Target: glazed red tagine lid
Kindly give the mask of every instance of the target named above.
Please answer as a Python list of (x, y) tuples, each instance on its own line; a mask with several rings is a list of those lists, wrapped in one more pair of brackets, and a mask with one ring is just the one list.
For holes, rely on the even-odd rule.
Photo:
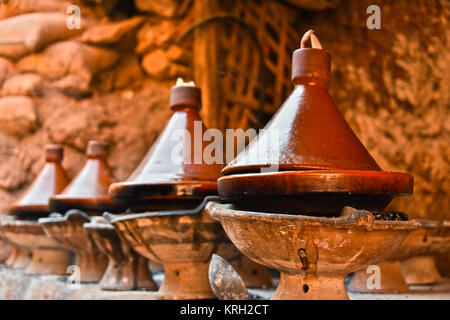
[[(134, 209), (160, 210), (181, 208), (186, 209), (193, 208), (200, 204), (206, 195), (217, 195), (217, 183), (222, 167), (221, 161), (206, 162), (203, 156), (205, 149), (210, 142), (204, 140), (203, 136), (207, 130), (199, 114), (201, 107), (201, 90), (192, 83), (184, 83), (180, 78), (171, 90), (170, 104), (173, 114), (166, 127), (140, 164), (127, 181), (112, 184), (109, 190), (110, 195), (113, 200), (121, 203), (125, 203)], [(222, 150), (216, 151), (221, 153), (214, 157), (223, 157)]]
[[(249, 146), (224, 168), (218, 182), (219, 194), (222, 199), (239, 203), (240, 209), (279, 213), (294, 213), (335, 215), (345, 206), (368, 210), (383, 210), (391, 201), (394, 196), (413, 194), (413, 177), (405, 173), (383, 171), (365, 148), (343, 117), (327, 91), (331, 61), (331, 54), (323, 48), (311, 29), (302, 37), (301, 48), (294, 51), (292, 62), (292, 78), (295, 88), (284, 104)], [(313, 45), (310, 49), (304, 46), (309, 39)]]
[(76, 209), (82, 210), (91, 215), (101, 215), (104, 211), (119, 212), (123, 210), (123, 208), (112, 202), (108, 194), (108, 189), (110, 185), (114, 180), (107, 159), (109, 152), (109, 146), (106, 142), (95, 140), (90, 140), (88, 144), (86, 152), (88, 159), (84, 166), (70, 185), (67, 186), (62, 193), (51, 197), (49, 203), (50, 209), (64, 214), (67, 210)]
[(11, 214), (22, 220), (35, 220), (39, 218), (48, 216), (50, 212), (48, 201), (51, 196), (60, 193), (67, 185), (69, 181), (61, 164), (63, 157), (63, 148), (59, 145), (50, 144), (45, 146), (45, 152), (46, 162), (42, 170), (32, 184), (18, 200), (10, 206), (9, 211)]

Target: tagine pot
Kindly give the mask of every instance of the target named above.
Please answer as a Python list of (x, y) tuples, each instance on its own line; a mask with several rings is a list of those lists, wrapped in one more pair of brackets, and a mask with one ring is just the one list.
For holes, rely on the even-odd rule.
[(230, 239), (242, 253), (258, 263), (280, 271), (281, 275), (279, 284), (272, 299), (294, 300), (339, 299), (349, 299), (344, 284), (347, 275), (386, 258), (398, 247), (410, 232), (419, 227), (416, 223), (404, 221), (378, 221), (374, 219), (370, 212), (354, 210), (353, 214), (336, 218), (329, 218), (297, 215), (273, 214), (235, 210), (232, 205), (226, 205), (210, 202), (205, 210), (214, 218), (220, 221)]
[[(202, 140), (206, 128), (199, 114), (201, 107), (201, 93), (200, 88), (182, 83), (171, 88), (170, 104), (173, 114), (166, 127), (141, 163), (127, 181), (112, 184), (109, 191), (112, 199), (127, 206), (134, 212), (143, 213), (125, 214), (120, 216), (106, 215), (119, 233), (135, 251), (152, 261), (160, 263), (164, 266), (165, 278), (157, 294), (158, 299), (210, 299), (215, 297), (210, 287), (208, 277), (208, 266), (213, 252), (228, 258), (238, 254), (237, 250), (233, 247), (219, 223), (206, 216), (203, 209), (209, 196), (217, 196), (217, 179), (220, 175), (223, 159), (222, 150), (216, 150), (219, 163), (205, 163), (204, 155), (209, 142)], [(174, 160), (174, 149), (179, 152)]]
[(437, 269), (435, 263), (435, 255), (445, 252), (450, 252), (450, 225), (446, 225), (442, 222), (438, 221), (417, 219), (416, 222), (421, 226), (418, 230), (411, 232), (401, 246), (396, 250), (384, 261), (378, 264), (381, 273), (380, 288), (373, 287), (366, 284), (369, 276), (365, 270), (358, 271), (352, 277), (348, 289), (353, 292), (371, 293), (407, 293), (412, 291), (410, 286), (419, 286), (437, 284), (443, 280)]
[[(414, 222), (400, 221), (382, 221), (369, 211), (381, 211), (390, 203), (394, 196), (409, 195), (413, 193), (413, 177), (407, 173), (382, 171), (347, 123), (327, 91), (331, 61), (331, 54), (323, 48), (311, 29), (302, 37), (300, 49), (294, 51), (292, 59), (292, 80), (295, 88), (282, 106), (261, 132), (222, 171), (222, 176), (217, 180), (220, 199), (229, 205), (212, 203), (206, 208), (212, 217), (220, 222), (236, 247), (249, 258), (263, 265), (279, 270), (282, 275), (273, 299), (349, 299), (343, 283), (346, 275), (388, 257), (418, 225)], [(309, 39), (313, 48), (304, 47)]]
[(65, 188), (63, 192), (50, 198), (49, 205), (53, 211), (61, 215), (39, 220), (49, 236), (56, 239), (75, 252), (76, 256), (76, 265), (81, 269), (81, 282), (97, 282), (101, 280), (108, 263), (108, 258), (97, 246), (94, 240), (87, 230), (82, 227), (84, 223), (90, 222), (90, 216), (101, 216), (104, 211), (121, 212), (124, 208), (112, 202), (108, 194), (108, 189), (114, 179), (107, 160), (109, 153), (109, 145), (105, 142), (96, 140), (88, 141), (86, 153), (88, 158), (85, 164), (73, 181)]
[(163, 264), (165, 273), (164, 280), (157, 294), (157, 299), (214, 299), (215, 297), (209, 285), (208, 274), (209, 263), (213, 252), (229, 260), (239, 254), (228, 238), (220, 224), (213, 220), (204, 212), (203, 207), (206, 201), (197, 209), (177, 212), (152, 212), (117, 216), (105, 214), (105, 216), (115, 227), (119, 233), (136, 252), (149, 259)]
[(108, 258), (108, 266), (99, 284), (102, 290), (120, 291), (139, 290), (148, 290), (153, 291), (158, 289), (157, 284), (153, 281), (151, 272), (150, 272), (147, 259), (133, 251), (127, 243), (121, 239), (112, 225), (102, 217), (92, 217), (90, 222), (83, 225), (88, 232), (98, 247)]
[(48, 199), (52, 196), (62, 191), (69, 181), (61, 164), (63, 157), (63, 148), (59, 145), (45, 145), (45, 165), (32, 184), (19, 199), (10, 206), (9, 213), (13, 218), (2, 221), (1, 226), (5, 237), (16, 249), (7, 263), (16, 268), (22, 268), (26, 266), (25, 271), (30, 274), (50, 274), (65, 275), (71, 260), (70, 252), (55, 241), (47, 237), (43, 229), (36, 221), (38, 218), (48, 216), (50, 212), (48, 204)]

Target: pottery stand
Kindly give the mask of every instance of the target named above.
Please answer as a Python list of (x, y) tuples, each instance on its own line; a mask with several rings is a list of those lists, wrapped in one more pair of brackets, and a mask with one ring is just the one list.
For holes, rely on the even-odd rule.
[[(31, 260), (26, 268), (25, 272), (29, 274), (45, 274), (66, 275), (67, 268), (70, 264), (70, 252), (68, 251), (56, 241), (48, 237), (41, 226), (36, 221), (24, 221), (16, 220), (2, 223), (4, 234), (10, 242), (19, 247), (32, 252)], [(27, 263), (21, 261), (16, 258), (13, 267), (17, 266), (18, 263), (23, 264)], [(24, 259), (23, 256), (19, 258)]]
[(272, 279), (268, 268), (257, 263), (251, 260), (244, 255), (240, 254), (237, 258), (232, 260), (231, 264), (236, 271), (241, 277), (245, 284), (247, 288), (261, 288), (268, 289), (273, 287)]
[(84, 224), (84, 228), (86, 228), (98, 247), (109, 258), (108, 266), (99, 284), (102, 290), (123, 291), (142, 289), (153, 291), (158, 289), (157, 284), (153, 281), (151, 272), (148, 267), (148, 260), (134, 252), (125, 241), (121, 240), (114, 228), (107, 220), (102, 217), (92, 217), (90, 222)]
[(108, 261), (107, 257), (99, 250), (94, 241), (85, 228), (83, 228), (83, 224), (90, 221), (90, 217), (80, 210), (69, 210), (64, 216), (44, 218), (39, 219), (39, 223), (41, 224), (48, 236), (59, 242), (67, 248), (75, 252), (76, 258), (76, 264), (80, 269), (81, 282), (86, 283), (100, 281), (106, 269)]
[(371, 293), (406, 293), (411, 292), (410, 285), (427, 285), (441, 282), (442, 278), (437, 270), (434, 259), (434, 255), (447, 251), (450, 246), (450, 238), (447, 238), (447, 230), (450, 227), (441, 225), (439, 221), (421, 220), (415, 220), (422, 226), (418, 230), (411, 232), (399, 248), (385, 261), (378, 264), (381, 276), (381, 288), (369, 288), (367, 285), (367, 280), (370, 275), (364, 270), (358, 271), (352, 277), (348, 289), (353, 292)]
[[(229, 205), (224, 205), (211, 202), (205, 207), (212, 217), (219, 220), (230, 238), (240, 251), (253, 260), (263, 265), (279, 270), (281, 274), (280, 282), (272, 299), (299, 299), (303, 300), (320, 299), (349, 299), (343, 282), (348, 274), (384, 259), (392, 253), (402, 242), (410, 231), (419, 227), (415, 222), (393, 221), (375, 221), (372, 215), (366, 211), (358, 211), (354, 215), (336, 218), (329, 218), (295, 215), (273, 214), (235, 210)], [(370, 237), (371, 241), (364, 241)]]
[(219, 223), (214, 222), (203, 210), (198, 214), (166, 214), (162, 212), (155, 212), (116, 216), (110, 215), (106, 216), (121, 235), (130, 245), (134, 250), (151, 260), (156, 261), (164, 265), (165, 275), (163, 283), (156, 295), (160, 299), (211, 299), (215, 298), (209, 284), (208, 273), (209, 264), (212, 254), (216, 253), (225, 258), (231, 258), (238, 254), (235, 248), (229, 240)]

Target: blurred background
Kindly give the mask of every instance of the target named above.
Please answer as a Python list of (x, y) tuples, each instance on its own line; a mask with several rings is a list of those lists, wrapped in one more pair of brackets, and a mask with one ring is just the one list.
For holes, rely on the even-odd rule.
[[(449, 176), (450, 156), (450, 0), (385, 1), (347, 0), (222, 1), (218, 0), (0, 0), (0, 210), (5, 211), (35, 177), (44, 164), (43, 146), (47, 143), (61, 143), (65, 150), (64, 165), (71, 179), (84, 164), (87, 140), (102, 139), (112, 143), (110, 162), (118, 180), (126, 179), (142, 158), (165, 125), (171, 113), (168, 104), (169, 91), (178, 76), (193, 81), (203, 89), (203, 118), (209, 128), (262, 128), (281, 105), (292, 89), (290, 74), (292, 51), (299, 47), (300, 37), (309, 29), (314, 29), (324, 48), (332, 53), (332, 69), (329, 91), (345, 118), (366, 147), (385, 171), (406, 171), (415, 177), (414, 196), (396, 198), (388, 208), (405, 212), (412, 217), (450, 219)], [(370, 15), (366, 11), (371, 4), (380, 7), (381, 29), (368, 29), (366, 22)]]

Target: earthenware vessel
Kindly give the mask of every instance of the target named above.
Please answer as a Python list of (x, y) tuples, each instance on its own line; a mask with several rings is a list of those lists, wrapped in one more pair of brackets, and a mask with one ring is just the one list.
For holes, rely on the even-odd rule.
[(215, 297), (210, 287), (208, 277), (209, 260), (214, 252), (226, 259), (233, 258), (238, 252), (228, 238), (219, 223), (208, 216), (203, 210), (206, 200), (197, 209), (189, 210), (151, 212), (138, 214), (116, 215), (106, 214), (105, 216), (114, 226), (121, 235), (135, 251), (151, 260), (159, 262), (164, 265), (165, 277), (162, 285), (157, 293), (157, 299), (211, 299)]
[(354, 133), (341, 114), (327, 91), (331, 59), (331, 54), (318, 44), (318, 48), (304, 48), (305, 43), (313, 33), (308, 32), (302, 40), (302, 47), (293, 53), (292, 66), (292, 78), (295, 89), (278, 111), (256, 138), (233, 160), (223, 170), (218, 185), (220, 198), (237, 203), (242, 210), (258, 211), (272, 213), (310, 214), (326, 216), (336, 216), (344, 206), (368, 210), (383, 210), (390, 202), (395, 195), (410, 195), (413, 190), (413, 177), (404, 173), (382, 171)]
[(235, 210), (231, 204), (226, 205), (210, 202), (205, 209), (214, 219), (220, 221), (230, 239), (238, 248), (242, 252), (251, 259), (263, 265), (279, 270), (281, 275), (279, 284), (272, 299), (281, 299), (285, 300), (298, 299), (304, 300), (325, 299), (349, 299), (344, 284), (346, 276), (350, 273), (368, 266), (386, 258), (398, 247), (410, 232), (418, 227), (417, 223), (405, 221), (383, 221), (375, 220), (369, 211), (355, 210), (354, 214), (334, 218), (281, 214), (274, 214), (251, 211)]
[[(63, 148), (59, 145), (46, 145), (45, 150), (45, 165), (37, 177), (32, 184), (19, 199), (10, 206), (9, 213), (13, 218), (8, 220), (2, 221), (1, 228), (6, 239), (17, 248), (13, 255), (8, 263), (12, 263), (12, 267), (26, 267), (26, 272), (32, 274), (52, 274), (65, 275), (71, 260), (70, 252), (55, 241), (47, 237), (43, 229), (36, 221), (40, 217), (48, 216), (50, 212), (48, 205), (48, 200), (51, 196), (60, 192), (64, 189), (69, 182), (61, 165), (63, 157)], [(28, 259), (31, 251), (31, 260)]]
[(76, 265), (79, 269), (80, 273), (80, 281), (83, 283), (88, 283), (100, 281), (106, 269), (108, 261), (107, 257), (101, 252), (88, 232), (83, 226), (84, 223), (90, 222), (90, 216), (81, 210), (71, 209), (64, 216), (54, 212), (51, 217), (39, 219), (39, 223), (45, 231), (49, 238), (53, 239), (68, 249), (74, 252), (76, 257), (75, 259)]
[[(209, 261), (213, 253), (222, 252), (226, 258), (238, 253), (226, 236), (220, 224), (205, 215), (203, 208), (209, 196), (217, 194), (217, 179), (220, 174), (223, 159), (222, 150), (216, 150), (219, 163), (208, 164), (203, 160), (208, 143), (202, 139), (206, 129), (199, 115), (201, 107), (201, 93), (200, 88), (184, 84), (173, 87), (171, 91), (170, 104), (173, 114), (166, 127), (139, 166), (127, 181), (110, 185), (110, 195), (113, 200), (123, 203), (135, 212), (140, 211), (144, 213), (128, 214), (120, 216), (104, 215), (133, 249), (145, 257), (164, 265), (165, 277), (162, 285), (157, 294), (158, 299), (203, 299), (214, 298), (208, 279), (208, 269)], [(174, 150), (180, 151), (174, 157)]]
[(71, 263), (71, 259), (70, 252), (62, 245), (53, 239), (47, 236), (42, 227), (38, 222), (30, 220), (14, 220), (2, 223), (2, 228), (5, 236), (12, 244), (27, 251), (32, 252), (30, 263), (26, 267), (25, 272), (29, 274), (43, 274), (66, 275), (67, 268)]
[(31, 260), (31, 255), (32, 257), (31, 251), (25, 248), (16, 246), (9, 242), (4, 233), (2, 226), (3, 222), (14, 220), (14, 216), (4, 215), (0, 215), (0, 237), (5, 243), (11, 247), (10, 253), (9, 255), (4, 263), (7, 266), (16, 269), (22, 269), (26, 268), (29, 264)]
[(111, 201), (108, 194), (108, 189), (110, 185), (114, 180), (111, 170), (107, 161), (109, 150), (109, 145), (105, 142), (96, 140), (92, 140), (88, 142), (86, 153), (88, 158), (85, 164), (72, 182), (60, 193), (51, 197), (49, 201), (50, 209), (55, 212), (64, 213), (71, 209), (76, 209), (84, 211), (87, 215), (101, 215), (104, 211), (115, 212), (120, 212), (125, 209), (119, 206)]
[(107, 220), (102, 217), (92, 217), (90, 222), (83, 225), (94, 240), (98, 248), (109, 258), (108, 266), (99, 284), (102, 290), (125, 291), (142, 289), (153, 291), (158, 289), (157, 284), (153, 281), (151, 272), (149, 271), (148, 260), (132, 250), (126, 241), (122, 241), (113, 226)]
[[(327, 91), (331, 57), (330, 53), (324, 50), (311, 29), (302, 37), (301, 48), (293, 53), (292, 78), (295, 88), (290, 96), (260, 134), (250, 142), (249, 146), (224, 168), (218, 182), (219, 195), (222, 200), (233, 204), (210, 203), (205, 210), (221, 223), (230, 238), (240, 251), (254, 261), (281, 271), (281, 278), (273, 299), (348, 299), (343, 279), (349, 273), (386, 258), (397, 248), (409, 233), (417, 228), (418, 224), (406, 221), (379, 221), (369, 210), (383, 210), (395, 196), (411, 194), (413, 189), (413, 178), (409, 174), (382, 171), (343, 118)], [(305, 48), (305, 43), (311, 38), (313, 48)]]
[(48, 203), (49, 198), (54, 195), (62, 192), (64, 188), (68, 185), (69, 181), (61, 163), (63, 159), (63, 148), (59, 145), (50, 145), (45, 145), (45, 165), (37, 177), (32, 184), (19, 199), (10, 206), (9, 210), (9, 214), (24, 220), (36, 220), (41, 217), (45, 217), (49, 215), (50, 211)]
[(438, 284), (442, 278), (435, 266), (434, 256), (440, 253), (446, 252), (450, 252), (450, 225), (446, 225), (442, 222), (438, 221), (417, 219), (416, 222), (420, 224), (420, 229), (411, 232), (401, 246), (396, 250), (384, 261), (378, 264), (381, 276), (380, 281), (380, 287), (368, 286), (367, 282), (370, 275), (364, 270), (356, 272), (352, 277), (348, 289), (354, 292), (393, 293), (406, 293), (411, 292), (411, 286)]
[(76, 264), (80, 269), (82, 282), (96, 282), (100, 281), (106, 269), (108, 261), (107, 257), (97, 246), (94, 240), (87, 230), (82, 227), (84, 223), (90, 222), (89, 216), (101, 216), (104, 211), (117, 212), (122, 212), (125, 208), (109, 200), (108, 189), (114, 179), (107, 160), (109, 152), (109, 145), (105, 142), (96, 140), (88, 141), (86, 154), (88, 158), (84, 166), (70, 185), (60, 194), (50, 198), (49, 205), (53, 211), (60, 212), (61, 216), (44, 219), (40, 220), (48, 235), (58, 240), (76, 253)]

